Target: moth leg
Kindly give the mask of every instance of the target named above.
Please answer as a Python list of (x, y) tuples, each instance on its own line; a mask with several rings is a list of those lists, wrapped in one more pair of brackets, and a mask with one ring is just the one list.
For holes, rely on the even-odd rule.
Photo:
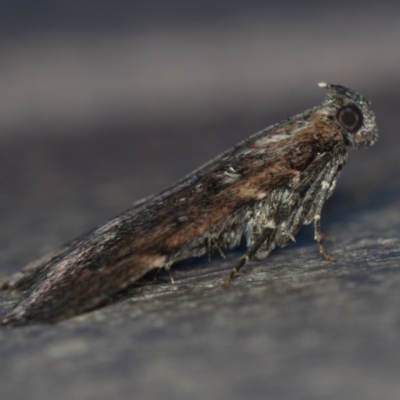
[(263, 245), (266, 241), (270, 242), (274, 237), (275, 229), (269, 228), (265, 228), (261, 235), (258, 238), (252, 246), (239, 260), (234, 266), (226, 278), (224, 284), (225, 288), (229, 288), (232, 280), (238, 272), (255, 254), (262, 244)]
[(323, 245), (322, 240), (327, 237), (321, 232), (320, 220), (321, 222), (321, 213), (323, 205), (326, 200), (331, 194), (335, 185), (337, 179), (338, 173), (338, 169), (343, 161), (342, 159), (339, 159), (328, 171), (323, 180), (321, 184), (322, 189), (320, 194), (316, 202), (315, 211), (313, 219), (314, 225), (314, 238), (317, 242), (319, 247), (319, 251), (321, 255), (323, 255), (325, 259), (332, 262), (338, 261), (328, 253)]
[(165, 266), (164, 264), (164, 268), (168, 273), (170, 280), (171, 284), (175, 284), (175, 280), (174, 280), (171, 270), (171, 266), (170, 264), (166, 264)]
[(210, 237), (207, 237), (207, 247), (208, 261), (211, 262), (213, 249), (212, 246), (212, 242)]
[(333, 242), (335, 241), (334, 237), (327, 235), (321, 232), (321, 239), (326, 242)]
[(212, 239), (214, 246), (216, 247), (220, 254), (222, 258), (226, 259), (226, 257), (223, 251), (215, 239)]
[(155, 275), (153, 280), (154, 282), (158, 282), (161, 272), (163, 267), (158, 267)]
[(211, 261), (213, 250), (214, 247), (218, 250), (222, 258), (226, 259), (226, 257), (223, 251), (217, 242), (213, 237), (208, 237), (207, 240), (207, 244), (208, 260)]
[(328, 253), (323, 245), (322, 241), (323, 239), (323, 235), (321, 231), (320, 223), (321, 219), (320, 214), (318, 214), (314, 216), (314, 238), (317, 242), (319, 247), (319, 251), (321, 255), (323, 255), (325, 259), (332, 262), (336, 262), (337, 260)]
[(288, 228), (286, 224), (287, 223), (283, 223), (281, 226), (281, 230), (289, 237), (292, 242), (296, 242), (296, 240), (294, 236)]
[(170, 280), (170, 281), (173, 285), (175, 282), (175, 281), (172, 274), (171, 270), (171, 266), (172, 265), (168, 264), (161, 267), (158, 267), (154, 278), (153, 281), (156, 282), (158, 281), (161, 273), (162, 269), (165, 269), (168, 273)]

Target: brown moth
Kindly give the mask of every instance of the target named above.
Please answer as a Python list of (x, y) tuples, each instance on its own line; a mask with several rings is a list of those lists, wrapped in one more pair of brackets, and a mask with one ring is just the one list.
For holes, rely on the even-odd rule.
[(0, 289), (21, 292), (21, 300), (1, 321), (6, 325), (17, 325), (52, 322), (77, 315), (99, 307), (151, 270), (164, 268), (169, 271), (172, 264), (179, 260), (210, 253), (215, 249), (230, 249), (238, 245), (244, 235), (248, 249), (233, 268), (225, 281), (226, 286), (243, 265), (252, 258), (261, 259), (266, 257), (276, 245), (282, 247), (292, 241), (302, 224), (314, 223), (315, 238), (321, 254), (328, 260), (335, 261), (323, 248), (320, 224), (322, 206), (333, 191), (340, 170), (345, 165), (349, 148), (373, 146), (378, 137), (374, 114), (370, 102), (354, 91), (341, 86), (322, 83), (318, 85), (327, 89), (327, 98), (319, 105), (251, 136), (160, 193), (136, 203), (134, 207), (91, 232), (76, 239), (45, 257), (25, 267), (21, 272), (2, 282)]

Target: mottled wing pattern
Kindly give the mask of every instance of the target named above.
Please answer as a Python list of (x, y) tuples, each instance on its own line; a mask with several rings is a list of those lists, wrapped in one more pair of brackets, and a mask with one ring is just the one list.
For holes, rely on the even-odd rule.
[[(332, 157), (332, 153), (322, 153), (324, 145), (330, 151), (333, 145), (328, 136), (323, 144), (316, 136), (312, 118), (310, 123), (306, 124), (294, 134), (292, 126), (284, 123), (282, 128), (260, 133), (245, 143), (233, 149), (168, 190), (148, 200), (60, 251), (35, 268), (29, 268), (29, 274), (14, 283), (14, 288), (26, 289), (29, 282), (31, 287), (25, 298), (7, 318), (49, 320), (78, 314), (99, 306), (116, 293), (152, 269), (172, 264), (176, 260), (203, 254), (208, 250), (210, 241), (221, 247), (231, 247), (236, 246), (247, 228), (250, 246), (270, 220), (277, 227), (257, 253), (259, 257), (267, 254), (276, 241), (282, 245), (286, 244), (286, 238), (294, 236), (310, 209), (312, 203), (307, 201), (306, 193), (312, 187), (316, 188), (323, 177), (325, 169)], [(282, 145), (290, 156), (287, 160), (280, 157)], [(288, 220), (285, 230), (279, 225)], [(293, 193), (290, 200), (287, 193)], [(299, 212), (296, 218), (294, 210)]]
[(368, 102), (354, 91), (338, 86), (325, 86), (331, 90), (325, 103), (258, 133), (245, 140), (159, 194), (138, 202), (133, 208), (90, 233), (77, 239), (41, 260), (28, 266), (22, 273), (2, 283), (0, 288), (22, 291), (22, 299), (1, 322), (5, 324), (25, 324), (31, 322), (51, 322), (85, 312), (105, 304), (114, 295), (153, 269), (170, 267), (176, 261), (210, 252), (215, 248), (233, 248), (246, 236), (248, 250), (233, 268), (226, 281), (227, 285), (239, 269), (252, 257), (263, 258), (277, 245), (284, 246), (293, 239), (302, 224), (313, 222), (320, 251), (327, 259), (332, 259), (323, 248), (320, 221), (322, 206), (333, 190), (337, 177), (347, 158), (347, 147), (371, 145), (377, 138), (375, 118)]

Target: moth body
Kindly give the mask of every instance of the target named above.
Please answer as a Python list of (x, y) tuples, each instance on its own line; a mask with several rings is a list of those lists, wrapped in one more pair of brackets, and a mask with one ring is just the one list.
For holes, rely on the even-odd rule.
[(253, 135), (162, 192), (139, 202), (131, 209), (102, 226), (64, 246), (40, 260), (27, 266), (22, 272), (4, 281), (0, 288), (21, 292), (21, 300), (2, 320), (3, 324), (18, 325), (56, 321), (86, 312), (107, 303), (112, 297), (153, 269), (169, 268), (177, 261), (235, 247), (245, 238), (248, 249), (233, 268), (225, 281), (226, 286), (245, 263), (252, 258), (264, 259), (275, 246), (283, 247), (293, 240), (302, 225), (314, 223), (315, 237), (321, 253), (328, 260), (334, 260), (323, 247), (320, 225), (322, 207), (332, 193), (339, 174), (346, 162), (349, 148), (371, 146), (377, 139), (375, 116), (368, 101), (353, 90), (336, 85), (320, 84), (328, 90), (327, 98), (322, 104)]

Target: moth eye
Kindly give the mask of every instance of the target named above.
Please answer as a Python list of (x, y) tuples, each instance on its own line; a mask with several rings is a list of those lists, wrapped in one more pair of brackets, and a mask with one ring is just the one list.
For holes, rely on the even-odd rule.
[(363, 118), (361, 110), (355, 105), (351, 104), (352, 105), (347, 105), (339, 109), (337, 113), (336, 117), (339, 122), (348, 132), (352, 133), (356, 133), (361, 127), (363, 123)]

